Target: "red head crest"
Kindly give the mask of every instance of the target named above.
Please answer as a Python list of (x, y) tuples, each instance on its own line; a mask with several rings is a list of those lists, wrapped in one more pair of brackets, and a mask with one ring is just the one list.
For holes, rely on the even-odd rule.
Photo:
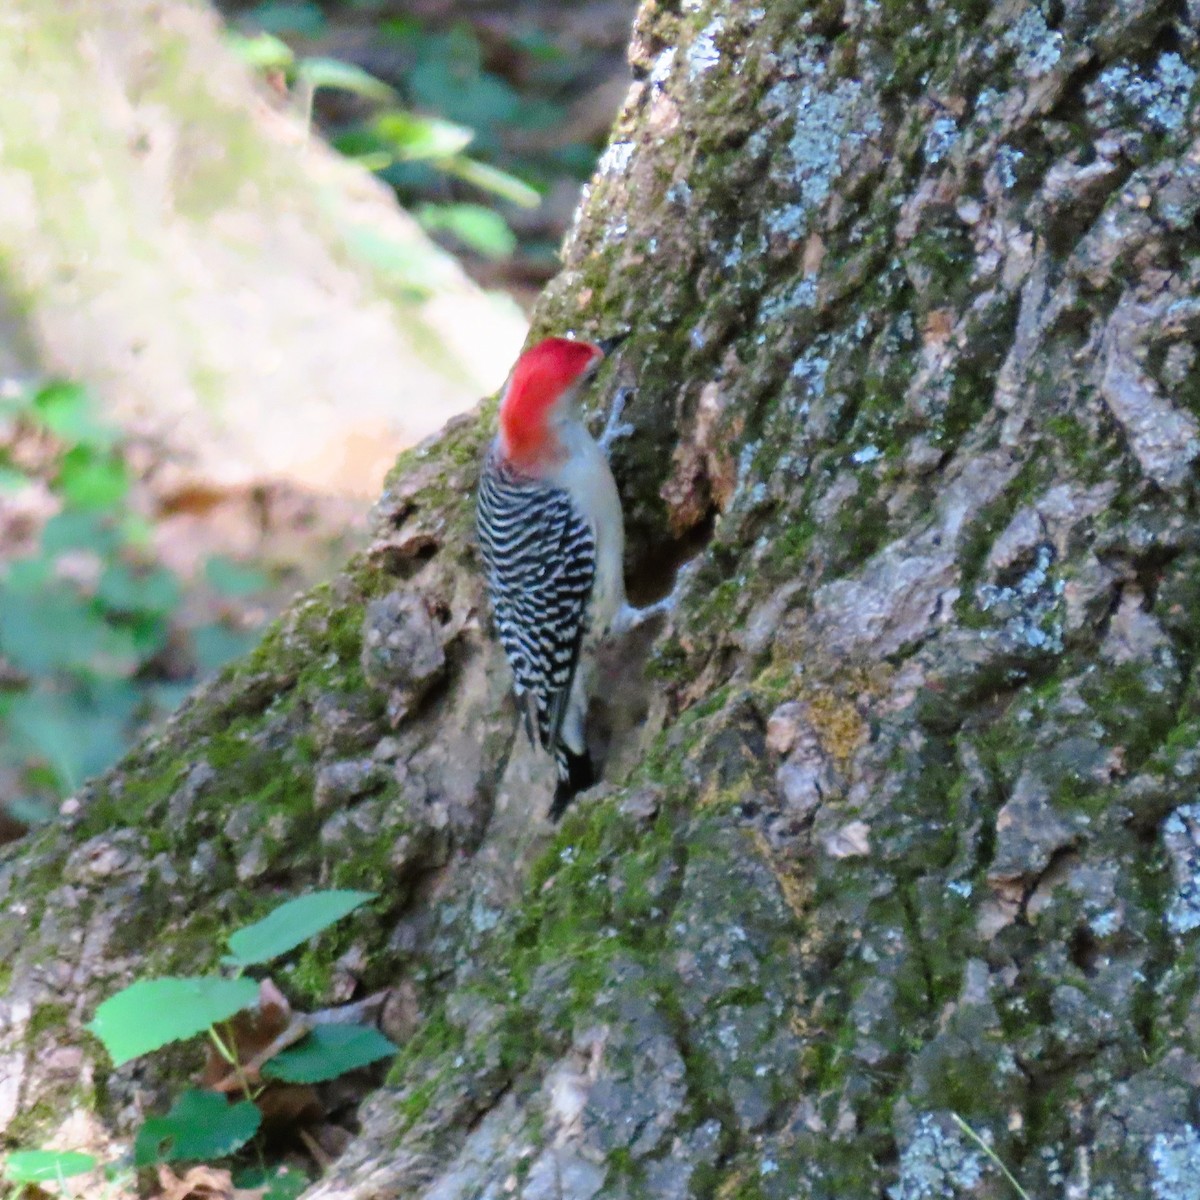
[(532, 464), (549, 449), (547, 418), (554, 404), (605, 354), (600, 347), (589, 342), (553, 337), (539, 342), (522, 355), (514, 368), (500, 407), (500, 426), (503, 449), (507, 458), (519, 466)]

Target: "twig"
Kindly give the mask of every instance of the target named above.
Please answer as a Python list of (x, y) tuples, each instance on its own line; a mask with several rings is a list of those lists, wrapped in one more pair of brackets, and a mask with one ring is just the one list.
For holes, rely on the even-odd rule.
[(957, 1113), (950, 1113), (952, 1118), (956, 1124), (984, 1153), (1002, 1174), (1021, 1198), (1021, 1200), (1030, 1200), (1029, 1195), (1009, 1170), (990, 1145)]

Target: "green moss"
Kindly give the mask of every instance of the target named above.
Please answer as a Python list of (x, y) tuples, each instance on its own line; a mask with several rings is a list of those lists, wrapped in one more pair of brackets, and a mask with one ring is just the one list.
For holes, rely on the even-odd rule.
[(878, 488), (878, 479), (873, 475), (864, 475), (859, 497), (840, 509), (833, 523), (830, 541), (834, 554), (827, 575), (833, 577), (847, 574), (864, 562), (885, 545), (889, 538), (889, 511), (885, 500), (874, 495)]
[(1123, 747), (1126, 767), (1130, 770), (1140, 766), (1154, 748), (1166, 739), (1175, 728), (1178, 698), (1177, 690), (1165, 683), (1157, 670), (1145, 663), (1131, 662), (1113, 666), (1087, 678), (1081, 690), (1111, 740)]
[(799, 565), (809, 554), (817, 528), (815, 522), (807, 516), (801, 516), (797, 520), (790, 522), (773, 538), (764, 559), (764, 567), (775, 577), (795, 572)]
[(59, 1032), (70, 1025), (70, 1007), (64, 1003), (47, 1002), (36, 1006), (27, 1025), (25, 1034), (27, 1047), (33, 1049), (41, 1035), (48, 1031)]
[(455, 1077), (465, 1071), (461, 1056), (465, 1039), (464, 1030), (449, 1022), (443, 1008), (439, 1008), (420, 1027), (403, 1047), (388, 1073), (388, 1085), (399, 1090), (397, 1105), (403, 1118), (398, 1137), (422, 1119), (444, 1086), (453, 1086)]
[[(919, 282), (918, 287), (922, 302), (929, 310), (944, 307), (957, 311), (965, 309), (972, 298), (974, 259), (969, 239), (961, 226), (940, 225), (918, 232), (904, 254)], [(905, 36), (902, 41), (912, 43), (920, 40)]]
[(319, 944), (304, 949), (293, 967), (288, 970), (287, 975), (289, 990), (296, 1002), (302, 1005), (311, 1004), (318, 1006), (328, 1002), (331, 991), (334, 969), (333, 965), (335, 956)]

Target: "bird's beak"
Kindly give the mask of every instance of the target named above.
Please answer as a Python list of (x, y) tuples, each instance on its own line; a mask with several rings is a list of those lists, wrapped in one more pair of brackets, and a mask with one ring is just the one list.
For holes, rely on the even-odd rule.
[(598, 339), (596, 343), (607, 358), (629, 335), (629, 330), (606, 338)]

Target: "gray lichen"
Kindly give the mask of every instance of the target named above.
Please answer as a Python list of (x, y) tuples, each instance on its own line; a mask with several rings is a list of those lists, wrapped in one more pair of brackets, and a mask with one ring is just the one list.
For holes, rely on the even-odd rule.
[(924, 1113), (917, 1120), (913, 1131), (901, 1150), (899, 1183), (887, 1190), (891, 1200), (946, 1200), (975, 1188), (984, 1176), (986, 1161), (978, 1149), (968, 1143), (961, 1131), (944, 1114)]
[(1193, 1125), (1186, 1125), (1172, 1132), (1156, 1134), (1147, 1152), (1154, 1170), (1151, 1186), (1155, 1200), (1200, 1200), (1200, 1132)]
[(1062, 56), (1063, 36), (1058, 30), (1050, 30), (1040, 7), (1032, 6), (1024, 10), (1005, 34), (1005, 42), (1016, 52), (1016, 64), (1019, 71), (1032, 77), (1037, 77), (1045, 74), (1052, 69)]
[(1175, 888), (1166, 917), (1168, 927), (1173, 934), (1181, 936), (1200, 928), (1200, 802), (1182, 806), (1167, 816), (1162, 825), (1163, 841), (1171, 862)]

